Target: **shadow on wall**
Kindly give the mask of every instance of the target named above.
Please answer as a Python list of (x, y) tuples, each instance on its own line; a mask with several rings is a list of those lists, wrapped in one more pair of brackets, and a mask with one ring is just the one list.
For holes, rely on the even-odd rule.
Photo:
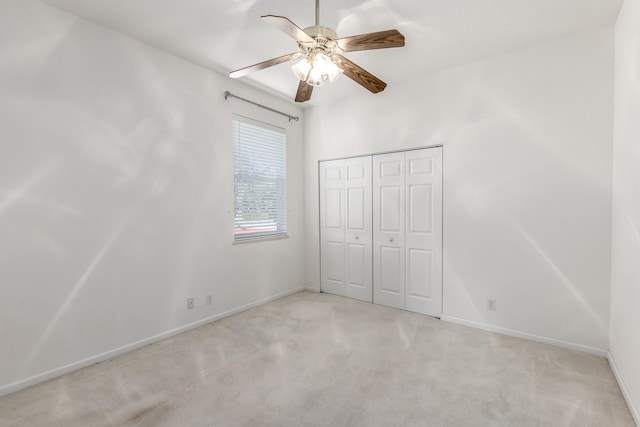
[[(224, 166), (216, 154), (215, 137), (219, 121), (206, 94), (208, 71), (197, 70), (192, 81), (175, 81), (176, 72), (167, 72), (158, 65), (174, 60), (158, 61), (148, 55), (168, 56), (101, 29), (77, 19), (55, 43), (43, 38), (31, 43), (27, 49), (12, 49), (13, 57), (3, 59), (11, 71), (0, 82), (0, 134), (6, 142), (0, 162), (0, 256), (8, 263), (0, 271), (0, 282), (21, 284), (0, 293), (13, 303), (4, 310), (7, 319), (0, 327), (10, 348), (30, 347), (29, 355), (12, 354), (23, 366), (9, 374), (17, 379), (33, 374), (33, 365), (56, 367), (56, 362), (46, 362), (46, 346), (72, 333), (66, 327), (73, 317), (83, 333), (99, 326), (125, 327), (131, 316), (120, 319), (117, 315), (130, 302), (117, 300), (118, 289), (131, 287), (135, 298), (135, 285), (152, 271), (148, 266), (155, 265), (151, 280), (163, 288), (169, 286), (179, 295), (182, 287), (191, 286), (192, 270), (203, 264), (199, 238), (216, 201), (217, 171)], [(174, 324), (175, 304), (164, 300), (167, 324)], [(31, 322), (22, 322), (25, 304), (39, 314)], [(87, 307), (96, 307), (92, 313), (86, 313)]]
[[(467, 308), (467, 316), (490, 325), (497, 325), (536, 334), (545, 334), (528, 328), (533, 319), (539, 319), (543, 312), (557, 324), (553, 337), (570, 340), (591, 329), (597, 341), (608, 335), (607, 305), (605, 300), (607, 265), (584, 261), (594, 259), (592, 247), (598, 246), (606, 228), (593, 230), (585, 224), (600, 224), (607, 205), (608, 195), (606, 186), (596, 172), (567, 155), (568, 150), (537, 131), (535, 126), (527, 122), (526, 115), (514, 110), (508, 102), (490, 93), (464, 97), (457, 105), (459, 111), (448, 116), (456, 119), (448, 121), (444, 157), (445, 209), (450, 214), (445, 216), (445, 279), (458, 300), (454, 305)], [(487, 311), (485, 298), (500, 295), (504, 303), (498, 313)], [(517, 307), (505, 307), (506, 303), (517, 302)], [(583, 216), (587, 221), (574, 220)]]

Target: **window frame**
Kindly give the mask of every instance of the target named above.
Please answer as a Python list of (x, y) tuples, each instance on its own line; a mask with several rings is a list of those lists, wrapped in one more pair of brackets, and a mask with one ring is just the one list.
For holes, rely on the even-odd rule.
[[(232, 141), (233, 177), (233, 244), (241, 244), (264, 241), (284, 239), (288, 238), (287, 181), (287, 132), (284, 128), (234, 113), (232, 117)], [(272, 221), (275, 229), (242, 233), (237, 233), (239, 205), (239, 179), (242, 175), (237, 172), (243, 168), (238, 163), (249, 164), (256, 159), (251, 159), (251, 153), (247, 152), (243, 156), (241, 152), (242, 148), (236, 145), (242, 143), (242, 137), (236, 133), (243, 124), (275, 133), (281, 136), (281, 147), (276, 147), (278, 151), (270, 154), (268, 160), (269, 165), (275, 164), (275, 168), (267, 174), (257, 175), (254, 180), (249, 178), (245, 168), (243, 183), (250, 188), (252, 184), (257, 182), (259, 190), (270, 189), (275, 190), (277, 197), (270, 202), (276, 205), (269, 208), (267, 215), (275, 215), (266, 221)], [(267, 141), (267, 143), (259, 148), (274, 149), (270, 146), (280, 142)], [(245, 139), (245, 148), (258, 148)], [(256, 227), (265, 227), (264, 220), (261, 226), (260, 221), (256, 221)]]

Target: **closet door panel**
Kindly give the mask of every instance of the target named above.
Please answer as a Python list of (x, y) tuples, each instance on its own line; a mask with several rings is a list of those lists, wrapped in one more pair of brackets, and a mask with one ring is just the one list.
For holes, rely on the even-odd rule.
[(320, 167), (321, 290), (326, 292), (372, 302), (372, 245), (371, 179), (371, 155), (358, 158), (321, 162)]
[(382, 294), (391, 294), (390, 298), (402, 297), (403, 289), (402, 282), (398, 278), (402, 276), (402, 269), (403, 271), (402, 261), (403, 257), (401, 248), (381, 245), (379, 248), (379, 257), (380, 261), (379, 266), (379, 292)]
[(369, 302), (372, 302), (372, 222), (371, 156), (366, 156), (344, 160), (346, 205), (346, 219), (345, 242), (347, 246), (346, 258), (346, 296)]
[(408, 310), (438, 317), (442, 312), (442, 213), (441, 147), (427, 149), (405, 152), (405, 179), (406, 203), (405, 220), (407, 225), (405, 245), (406, 265), (406, 309)]
[(331, 230), (341, 232), (343, 231), (342, 205), (343, 197), (343, 190), (340, 188), (327, 188), (324, 193), (325, 201), (324, 211), (325, 217), (325, 224), (328, 231)]
[(394, 234), (398, 235), (402, 231), (403, 213), (402, 205), (403, 197), (403, 188), (399, 185), (387, 185), (380, 186), (379, 193), (381, 209), (380, 214), (380, 231), (384, 233)]
[(407, 295), (408, 299), (415, 298), (422, 298), (427, 299), (431, 298), (431, 291), (432, 287), (429, 278), (431, 277), (433, 265), (433, 252), (430, 250), (417, 249), (413, 248), (408, 250), (407, 259)]
[(321, 257), (321, 291), (344, 296), (346, 292), (345, 249), (345, 222), (344, 160), (321, 162), (319, 166), (320, 193)]
[(346, 190), (347, 198), (347, 224), (349, 232), (361, 233), (366, 231), (366, 217), (367, 213), (365, 212), (366, 206), (366, 190), (363, 188), (350, 188)]
[(328, 286), (328, 288), (335, 287), (335, 289), (342, 289), (344, 285), (345, 270), (344, 259), (344, 244), (341, 242), (328, 241), (325, 243), (324, 258), (325, 275), (324, 279)]
[(408, 211), (408, 221), (407, 232), (411, 234), (421, 233), (425, 236), (433, 231), (433, 189), (431, 184), (410, 184), (408, 187), (408, 193), (407, 197), (408, 201), (407, 207)]
[(397, 308), (404, 308), (404, 273), (404, 201), (405, 197), (404, 188), (404, 153), (391, 153), (373, 156), (373, 221), (374, 225), (373, 238), (374, 255), (373, 259), (374, 271), (374, 302), (380, 304)]
[(351, 288), (362, 289), (367, 287), (367, 276), (371, 276), (366, 271), (371, 263), (367, 261), (367, 251), (365, 245), (348, 243), (347, 246), (347, 265), (349, 266), (348, 271), (348, 284)]

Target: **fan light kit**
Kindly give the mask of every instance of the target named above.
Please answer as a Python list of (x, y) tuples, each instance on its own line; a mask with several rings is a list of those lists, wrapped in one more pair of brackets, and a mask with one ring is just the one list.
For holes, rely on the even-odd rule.
[(405, 43), (404, 36), (396, 29), (363, 34), (339, 39), (337, 33), (330, 28), (319, 25), (319, 0), (316, 0), (316, 20), (315, 25), (304, 29), (300, 28), (287, 18), (282, 16), (266, 15), (260, 18), (297, 40), (299, 51), (230, 72), (230, 77), (236, 78), (291, 60), (299, 60), (292, 67), (293, 74), (300, 80), (295, 102), (303, 102), (310, 99), (313, 87), (323, 85), (325, 81), (333, 82), (343, 74), (373, 93), (378, 93), (385, 89), (386, 83), (347, 59), (341, 54), (345, 52), (396, 47), (402, 47)]
[(305, 33), (310, 34), (316, 34), (314, 43), (299, 42), (299, 52), (293, 55), (293, 59), (301, 59), (298, 63), (292, 66), (292, 70), (294, 74), (299, 80), (304, 81), (311, 86), (320, 86), (327, 80), (332, 82), (345, 72), (338, 65), (341, 61), (339, 54), (343, 52), (335, 40), (337, 36), (334, 30), (324, 27), (317, 26), (304, 29)]

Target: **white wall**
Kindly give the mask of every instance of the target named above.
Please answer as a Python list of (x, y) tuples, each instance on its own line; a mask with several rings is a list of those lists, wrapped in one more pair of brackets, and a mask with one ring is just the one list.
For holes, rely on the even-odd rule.
[(613, 176), (613, 207), (611, 305), (610, 358), (637, 424), (640, 424), (640, 221), (640, 30), (638, 26), (640, 19), (640, 0), (625, 0), (616, 24), (615, 42), (616, 46), (615, 77)]
[[(530, 334), (545, 339), (558, 340), (560, 344), (602, 354), (608, 348), (609, 310), (613, 72), (613, 30), (609, 27), (405, 82), (390, 80), (385, 92), (373, 96), (363, 90), (362, 96), (331, 105), (314, 107), (305, 113), (305, 182), (307, 242), (306, 284), (319, 287), (317, 165), (318, 160), (430, 145), (444, 145), (444, 314), (448, 320), (475, 325), (488, 325), (501, 332)], [(495, 313), (486, 309), (488, 297), (498, 300)], [(337, 86), (319, 90), (340, 90)]]
[[(300, 108), (41, 3), (24, 0), (2, 0), (0, 10), (0, 394), (19, 388), (124, 346), (299, 288), (304, 284), (303, 268), (302, 124), (235, 100), (224, 101), (225, 89), (301, 116)], [(288, 198), (290, 239), (233, 246), (233, 187), (231, 115), (235, 111), (288, 129)], [(196, 309), (186, 311), (186, 298), (196, 297)], [(213, 306), (204, 306), (206, 293), (214, 294)]]

